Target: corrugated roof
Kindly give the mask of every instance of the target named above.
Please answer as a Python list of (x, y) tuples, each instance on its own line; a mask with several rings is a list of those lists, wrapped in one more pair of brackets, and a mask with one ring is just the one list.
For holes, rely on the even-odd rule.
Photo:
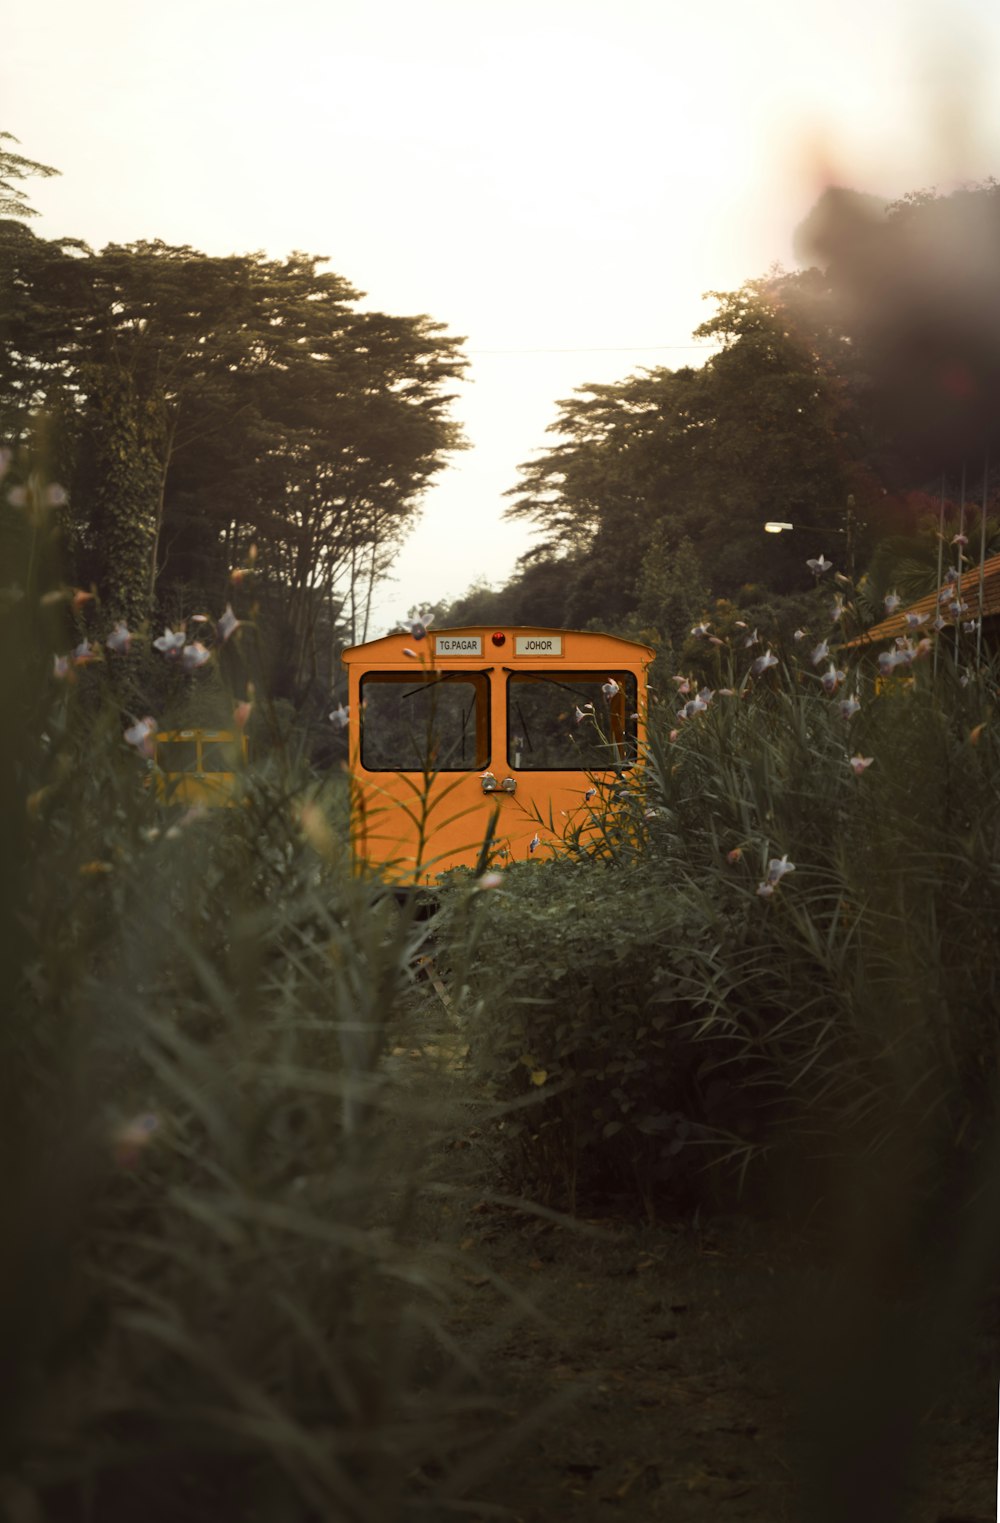
[[(932, 632), (930, 625), (939, 611), (945, 626), (953, 626), (954, 620), (948, 608), (948, 602), (953, 600), (957, 585), (944, 581), (932, 592), (885, 618), (839, 648), (849, 649), (911, 634), (919, 637)], [(986, 619), (1000, 615), (1000, 553), (986, 560), (982, 569), (982, 600), (980, 594), (981, 573), (979, 565), (975, 564), (963, 570), (960, 585), (962, 602), (968, 604), (968, 611), (960, 615), (964, 622), (981, 616)], [(907, 614), (927, 614), (927, 622), (914, 629), (907, 624)], [(953, 597), (942, 603), (940, 594), (947, 588)]]

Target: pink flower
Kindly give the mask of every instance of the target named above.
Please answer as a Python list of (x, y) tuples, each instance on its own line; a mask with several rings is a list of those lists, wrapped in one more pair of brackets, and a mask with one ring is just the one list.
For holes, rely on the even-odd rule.
[(967, 546), (969, 542), (968, 537), (963, 533), (956, 533), (952, 538), (951, 545), (963, 547)]
[(239, 730), (244, 730), (249, 720), (253, 706), (251, 702), (247, 701), (241, 701), (234, 704), (233, 711), (234, 723)]
[(483, 873), (477, 881), (475, 887), (479, 890), (486, 891), (498, 888), (503, 883), (503, 873), (494, 870)]
[(742, 858), (742, 849), (737, 847), (730, 850), (727, 854), (726, 860), (731, 865), (735, 865), (739, 863)]

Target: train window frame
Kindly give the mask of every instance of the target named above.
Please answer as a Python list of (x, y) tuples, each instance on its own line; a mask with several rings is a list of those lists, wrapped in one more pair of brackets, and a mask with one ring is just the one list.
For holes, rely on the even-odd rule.
[[(559, 669), (557, 673), (505, 667), (504, 705), (506, 729), (506, 763), (514, 773), (579, 773), (583, 775), (606, 772), (621, 772), (634, 766), (638, 756), (638, 729), (637, 712), (639, 681), (637, 674), (629, 667), (603, 668), (585, 667), (567, 670)], [(514, 720), (515, 702), (511, 694), (515, 684), (546, 683), (566, 690), (578, 704), (581, 698), (586, 704), (592, 701), (586, 690), (572, 688), (573, 681), (585, 681), (591, 684), (606, 682), (610, 678), (619, 683), (619, 692), (613, 697), (609, 706), (611, 721), (615, 725), (615, 708), (619, 710), (619, 722), (610, 740), (619, 752), (617, 758), (602, 763), (573, 765), (564, 762), (545, 766), (518, 758), (524, 753), (515, 753), (513, 743), (517, 730)], [(522, 726), (527, 732), (527, 725), (522, 712), (517, 714)]]
[[(361, 769), (370, 775), (390, 773), (438, 773), (456, 776), (476, 773), (489, 765), (492, 741), (492, 692), (488, 668), (464, 668), (451, 671), (429, 671), (425, 675), (409, 670), (389, 670), (376, 668), (359, 673), (358, 686), (360, 722), (359, 730), (358, 759)], [(411, 689), (403, 698), (442, 684), (455, 685), (465, 684), (473, 689), (474, 700), (465, 718), (474, 717), (474, 759), (456, 766), (431, 764), (431, 758), (427, 758), (422, 765), (372, 766), (365, 753), (367, 718), (366, 687), (370, 684), (381, 685), (400, 685)]]

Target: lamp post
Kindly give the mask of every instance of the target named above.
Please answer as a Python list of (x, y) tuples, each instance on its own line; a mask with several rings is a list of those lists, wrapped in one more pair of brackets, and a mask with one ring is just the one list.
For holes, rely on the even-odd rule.
[(845, 528), (820, 528), (798, 525), (785, 521), (768, 520), (763, 526), (765, 532), (777, 535), (787, 531), (797, 531), (826, 536), (833, 534), (846, 538), (846, 555), (849, 579), (853, 585), (855, 577), (854, 536), (855, 523), (853, 495), (848, 495), (845, 512)]

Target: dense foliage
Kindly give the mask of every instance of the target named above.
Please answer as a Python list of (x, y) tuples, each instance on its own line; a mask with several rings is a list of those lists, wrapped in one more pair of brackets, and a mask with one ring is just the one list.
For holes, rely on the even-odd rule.
[(299, 700), (310, 685), (331, 686), (339, 639), (364, 639), (373, 588), (411, 524), (422, 492), (462, 440), (448, 415), (452, 389), (465, 369), (457, 341), (427, 316), (401, 317), (358, 309), (361, 294), (306, 253), (275, 261), (258, 254), (216, 257), (150, 240), (93, 251), (75, 239), (40, 239), (16, 216), (0, 222), (0, 416), (18, 464), (40, 429), (47, 461), (67, 490), (63, 527), (74, 581), (97, 592), (107, 613), (135, 627), (158, 617), (174, 621), (221, 597), (230, 570), (244, 565), (252, 544), (262, 552), (254, 594), (259, 615), (268, 627), (272, 686)]
[[(696, 332), (720, 346), (700, 369), (646, 369), (615, 383), (583, 385), (558, 405), (551, 444), (523, 466), (508, 514), (533, 526), (539, 539), (505, 588), (475, 587), (440, 614), (451, 623), (495, 619), (555, 626), (609, 628), (681, 649), (688, 626), (721, 599), (742, 606), (769, 604), (778, 618), (786, 599), (809, 587), (805, 556), (833, 552), (853, 582), (879, 544), (889, 538), (899, 559), (925, 566), (914, 592), (931, 589), (942, 504), (949, 537), (973, 503), (995, 516), (995, 497), (984, 467), (997, 458), (1000, 337), (993, 315), (999, 306), (1000, 190), (990, 182), (943, 197), (916, 195), (887, 207), (844, 192), (827, 192), (803, 227), (802, 253), (819, 267), (752, 280), (733, 293), (711, 293), (717, 310)], [(761, 532), (766, 520), (793, 523), (799, 531), (774, 538)]]
[(728, 691), (709, 695), (690, 719), (656, 719), (646, 763), (633, 778), (602, 783), (591, 821), (553, 861), (516, 865), (483, 911), (486, 926), (471, 985), (483, 1003), (480, 1060), (504, 1096), (536, 1096), (517, 1124), (505, 1124), (510, 1182), (569, 1205), (617, 1194), (656, 1210), (695, 1198), (719, 1199), (718, 1165), (725, 1160), (770, 1193), (777, 1182), (797, 1205), (826, 1195), (834, 1160), (890, 1167), (902, 1202), (974, 1173), (976, 1155), (997, 1124), (997, 977), (994, 929), (1000, 909), (1000, 806), (995, 669), (966, 675), (943, 649), (937, 673), (928, 658), (881, 684), (864, 668), (826, 692), (807, 659), (765, 667)]

